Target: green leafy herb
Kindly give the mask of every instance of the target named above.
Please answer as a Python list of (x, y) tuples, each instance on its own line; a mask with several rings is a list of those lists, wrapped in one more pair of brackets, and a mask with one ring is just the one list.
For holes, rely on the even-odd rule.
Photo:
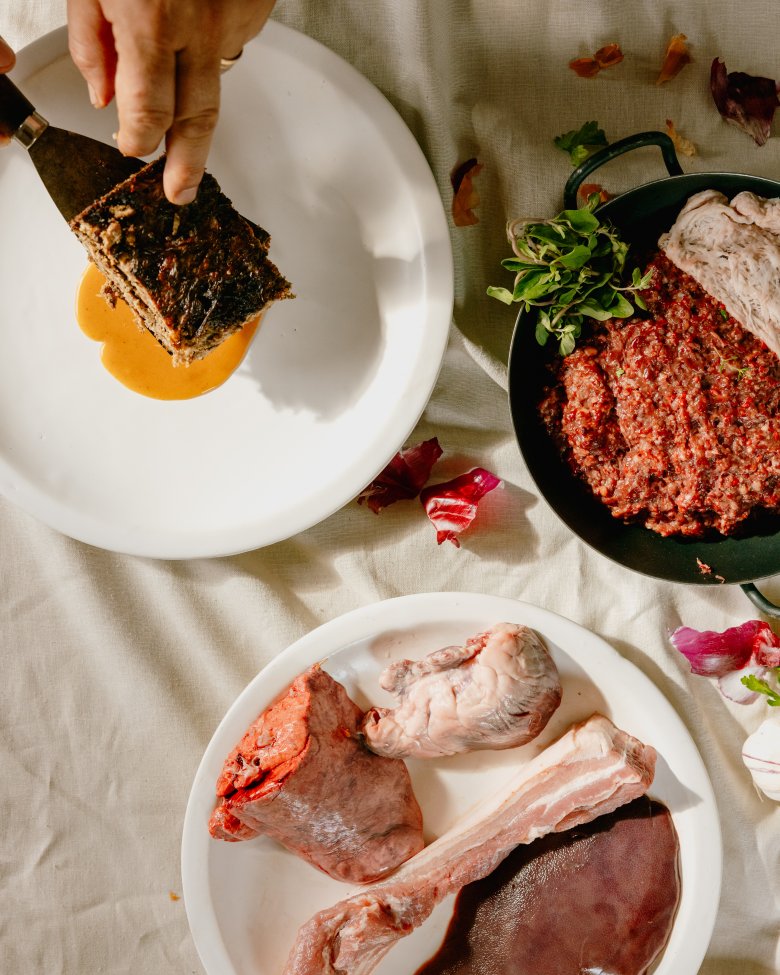
[(725, 308), (720, 307), (719, 312), (721, 316), (724, 321), (729, 319), (729, 315)]
[(741, 683), (750, 690), (767, 696), (767, 705), (774, 707), (780, 707), (780, 694), (765, 681), (760, 679), (754, 675), (750, 674), (741, 678)]
[(573, 166), (578, 166), (599, 149), (606, 147), (608, 143), (604, 130), (599, 127), (597, 121), (588, 121), (578, 130), (572, 130), (554, 138), (555, 146), (568, 153)]
[(737, 381), (741, 381), (745, 376), (750, 374), (750, 366), (740, 366), (738, 357), (735, 356), (727, 359), (720, 357), (718, 371), (721, 373), (725, 372), (727, 368), (731, 371), (736, 373)]
[[(510, 225), (508, 231), (515, 257), (501, 261), (504, 268), (515, 273), (514, 289), (488, 286), (487, 294), (509, 304), (519, 302), (527, 312), (533, 307), (538, 309), (535, 330), (537, 343), (544, 346), (551, 335), (557, 337), (560, 355), (569, 355), (573, 350), (586, 318), (604, 321), (614, 317), (628, 319), (634, 312), (634, 305), (642, 309), (646, 307), (638, 292), (649, 285), (652, 271), (644, 275), (635, 267), (629, 284), (623, 284), (628, 248), (610, 225), (601, 223), (594, 213), (599, 203), (598, 195), (593, 194), (585, 207), (575, 210), (564, 210), (553, 219), (537, 222), (521, 221)], [(626, 294), (633, 294), (633, 306)]]

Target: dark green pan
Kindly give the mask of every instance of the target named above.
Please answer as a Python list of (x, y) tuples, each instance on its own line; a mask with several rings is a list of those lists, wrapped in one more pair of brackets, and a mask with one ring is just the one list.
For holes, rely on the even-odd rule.
[[(522, 455), (541, 495), (574, 534), (603, 555), (628, 568), (662, 580), (703, 585), (740, 584), (753, 603), (765, 614), (780, 618), (780, 609), (760, 593), (753, 582), (780, 573), (780, 518), (770, 520), (740, 537), (701, 539), (665, 538), (639, 525), (627, 525), (614, 518), (570, 472), (557, 453), (536, 415), (536, 407), (545, 379), (544, 358), (556, 354), (552, 344), (541, 348), (535, 341), (533, 328), (523, 311), (517, 317), (509, 358), (509, 398), (513, 424)], [(564, 191), (565, 208), (575, 208), (578, 188), (590, 173), (615, 157), (636, 148), (653, 145), (660, 147), (670, 177), (646, 183), (600, 206), (599, 216), (610, 220), (633, 247), (654, 246), (660, 234), (670, 227), (687, 198), (700, 190), (714, 188), (730, 196), (745, 189), (766, 197), (780, 197), (780, 182), (740, 174), (724, 173), (683, 174), (670, 139), (661, 132), (646, 132), (621, 140), (592, 156), (571, 174)], [(703, 572), (699, 562), (711, 568), (712, 573)]]

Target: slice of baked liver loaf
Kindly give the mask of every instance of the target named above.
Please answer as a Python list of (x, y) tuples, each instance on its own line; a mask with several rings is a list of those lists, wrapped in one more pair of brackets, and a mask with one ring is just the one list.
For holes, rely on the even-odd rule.
[(162, 179), (165, 158), (160, 156), (72, 219), (70, 226), (108, 281), (103, 294), (112, 305), (120, 296), (130, 306), (140, 326), (146, 327), (171, 355), (176, 366), (201, 358), (265, 309), (271, 302), (292, 296), (289, 283), (268, 258), (269, 234), (239, 214), (211, 174), (205, 174), (195, 201), (182, 207), (171, 204), (164, 195)]

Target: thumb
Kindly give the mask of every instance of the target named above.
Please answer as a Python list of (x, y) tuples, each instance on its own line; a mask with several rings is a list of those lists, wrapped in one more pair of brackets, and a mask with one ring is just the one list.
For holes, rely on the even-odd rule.
[(12, 69), (15, 63), (15, 55), (12, 49), (4, 40), (0, 35), (0, 73), (4, 73)]

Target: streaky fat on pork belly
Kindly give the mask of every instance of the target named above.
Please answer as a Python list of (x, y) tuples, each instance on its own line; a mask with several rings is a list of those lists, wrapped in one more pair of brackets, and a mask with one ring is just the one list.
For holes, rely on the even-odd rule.
[(469, 883), (488, 875), (517, 845), (591, 821), (644, 794), (654, 779), (656, 751), (621, 730), (601, 715), (596, 715), (568, 730), (562, 737), (526, 764), (508, 784), (476, 807), (454, 827), (400, 867), (392, 876), (316, 914), (300, 928), (283, 975), (369, 975), (397, 940), (409, 934), (429, 917), (437, 903)]
[(540, 637), (529, 627), (510, 623), (500, 623), (469, 639), (462, 647), (445, 647), (417, 661), (399, 660), (386, 669), (380, 679), (381, 686), (395, 695), (399, 703), (395, 709), (371, 708), (365, 716), (362, 729), (369, 747), (379, 754), (392, 757), (432, 758), (473, 750), (510, 748), (529, 742), (540, 733), (560, 703), (561, 687), (556, 666)]

